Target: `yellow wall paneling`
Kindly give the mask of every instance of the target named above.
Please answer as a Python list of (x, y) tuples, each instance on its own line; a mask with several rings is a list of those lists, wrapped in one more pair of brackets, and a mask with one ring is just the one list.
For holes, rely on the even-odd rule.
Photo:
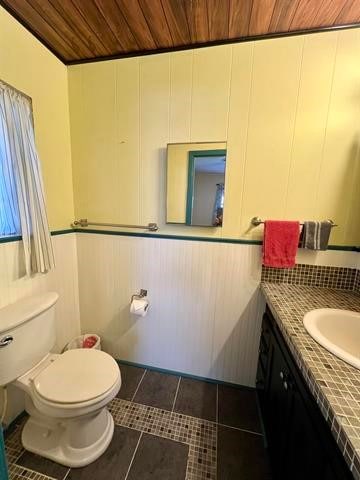
[[(75, 205), (76, 216), (121, 223), (139, 223), (158, 222), (162, 234), (251, 239), (262, 239), (262, 228), (249, 228), (251, 217), (309, 220), (333, 219), (339, 226), (332, 231), (330, 244), (360, 245), (359, 192), (360, 177), (359, 154), (359, 106), (358, 87), (360, 83), (360, 29), (347, 30), (237, 44), (69, 67), (69, 82)], [(166, 189), (166, 147), (168, 143), (201, 142), (205, 141), (227, 142), (227, 163), (224, 220), (223, 228), (203, 228), (165, 224)]]

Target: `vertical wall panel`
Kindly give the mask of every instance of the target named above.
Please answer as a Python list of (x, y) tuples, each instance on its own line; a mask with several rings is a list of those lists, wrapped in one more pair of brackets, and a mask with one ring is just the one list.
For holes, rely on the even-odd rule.
[(193, 90), (192, 101), (191, 141), (222, 141), (227, 138), (229, 98), (231, 63), (232, 48), (228, 45), (219, 47), (194, 50)]
[(254, 381), (257, 363), (256, 358), (258, 354), (258, 333), (260, 329), (262, 311), (264, 307), (262, 297), (259, 291), (259, 278), (261, 274), (261, 269), (259, 259), (259, 247), (238, 248), (238, 245), (221, 244), (219, 247), (222, 259), (217, 265), (217, 273), (218, 287), (216, 291), (215, 320), (214, 345), (212, 363), (213, 374), (217, 378), (227, 377), (231, 382), (240, 377), (243, 384), (252, 385)]
[(147, 56), (140, 59), (140, 158), (141, 178), (140, 189), (141, 213), (140, 222), (145, 223), (156, 221), (164, 221), (165, 215), (165, 179), (166, 157), (166, 147), (169, 137), (169, 111), (170, 89), (170, 57), (166, 55)]
[(229, 109), (229, 124), (227, 152), (225, 201), (223, 237), (236, 237), (240, 235), (241, 206), (243, 198), (244, 178), (246, 165), (247, 143), (249, 113), (252, 89), (251, 88), (252, 80), (254, 43), (248, 43), (244, 44), (238, 44), (233, 46), (233, 53)]
[(116, 92), (116, 62), (102, 62), (98, 65), (90, 64), (83, 72), (83, 133), (84, 137), (82, 143), (84, 150), (83, 163), (77, 183), (77, 187), (83, 194), (80, 215), (84, 218), (90, 217), (87, 212), (87, 205), (93, 202), (92, 198), (96, 190), (96, 197), (102, 201), (95, 201), (91, 214), (95, 219), (107, 217), (109, 222), (114, 221), (118, 218), (121, 201), (115, 202), (108, 192), (118, 192), (118, 179), (120, 175), (120, 159), (116, 155)]
[(309, 36), (304, 39), (304, 45), (299, 95), (291, 159), (291, 166), (286, 203), (286, 218), (315, 219), (314, 205), (317, 199), (317, 189), (326, 128), (336, 51), (337, 36), (324, 34)]
[(185, 51), (183, 52), (175, 52), (170, 57), (170, 124), (169, 141), (172, 143), (184, 143), (190, 141), (191, 117), (192, 93), (193, 61), (194, 51)]
[(139, 136), (140, 126), (139, 73), (139, 58), (133, 58), (131, 59), (126, 59), (116, 62), (116, 97), (115, 114), (116, 118), (115, 125), (116, 132), (115, 157), (114, 161), (117, 166), (116, 171), (119, 175), (114, 180), (116, 183), (116, 190), (121, 193), (121, 201), (117, 202), (117, 208), (118, 212), (116, 216), (113, 220), (120, 223), (132, 223), (139, 220), (140, 216), (140, 169)]
[(241, 206), (242, 210), (242, 232), (247, 230), (251, 218), (258, 215), (264, 218), (284, 218), (285, 210), (285, 202), (289, 172), (294, 123), (296, 112), (300, 73), (301, 58), (303, 37), (292, 37), (285, 43), (274, 40), (263, 42), (256, 42), (254, 46), (254, 53), (251, 102), (248, 131), (247, 158), (243, 201)]
[(68, 70), (69, 99), (70, 109), (71, 145), (71, 152), (72, 158), (77, 160), (72, 162), (73, 178), (74, 211), (75, 217), (79, 217), (82, 211), (86, 211), (86, 205), (88, 205), (89, 198), (86, 198), (87, 189), (83, 187), (84, 174), (89, 175), (89, 173), (86, 169), (85, 151), (85, 147), (83, 143), (85, 139), (83, 127), (84, 112), (83, 89), (83, 69), (82, 65), (78, 65)]

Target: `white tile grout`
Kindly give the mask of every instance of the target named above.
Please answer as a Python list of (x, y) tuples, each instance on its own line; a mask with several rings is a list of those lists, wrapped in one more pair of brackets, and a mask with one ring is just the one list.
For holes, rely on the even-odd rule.
[(125, 476), (124, 480), (127, 480), (129, 473), (136, 455), (141, 439), (143, 435), (143, 432), (141, 432), (136, 446), (130, 462), (127, 472)]
[(177, 398), (180, 385), (181, 379), (182, 378), (180, 375), (178, 382), (176, 391), (172, 407), (172, 411), (171, 409), (172, 413), (174, 410)]
[(143, 374), (134, 393), (131, 399), (131, 401), (132, 403), (134, 399), (142, 382), (143, 379), (147, 371), (147, 369), (145, 369)]

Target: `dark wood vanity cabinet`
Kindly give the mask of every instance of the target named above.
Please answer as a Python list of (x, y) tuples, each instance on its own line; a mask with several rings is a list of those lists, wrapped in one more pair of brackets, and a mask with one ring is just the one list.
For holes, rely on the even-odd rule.
[(263, 319), (257, 374), (257, 389), (270, 455), (275, 480), (344, 480), (353, 478), (323, 416), (292, 357), (278, 327), (268, 307)]

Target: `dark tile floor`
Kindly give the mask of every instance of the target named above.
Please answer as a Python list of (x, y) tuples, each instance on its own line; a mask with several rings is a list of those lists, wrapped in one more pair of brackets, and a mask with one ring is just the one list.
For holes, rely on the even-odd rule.
[(109, 407), (115, 422), (114, 436), (108, 449), (98, 460), (84, 468), (70, 469), (23, 450), (20, 439), (23, 420), (13, 427), (6, 435), (6, 448), (8, 457), (10, 480), (183, 480), (251, 480), (269, 480), (270, 476), (267, 455), (259, 421), (255, 391), (240, 389), (157, 372), (122, 364), (122, 388)]

